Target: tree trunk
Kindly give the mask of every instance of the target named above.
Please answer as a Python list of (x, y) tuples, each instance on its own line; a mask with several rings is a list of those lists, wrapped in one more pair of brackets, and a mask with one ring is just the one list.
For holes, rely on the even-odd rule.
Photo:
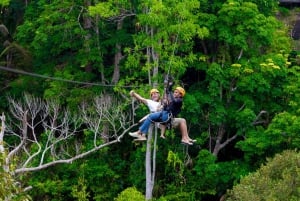
[(4, 154), (4, 140), (3, 142), (5, 127), (5, 116), (3, 112), (1, 118), (0, 116), (1, 121), (0, 136), (0, 154)]
[[(90, 43), (91, 34), (89, 33), (86, 35), (85, 36), (84, 45), (86, 54), (89, 55), (91, 50), (89, 43)], [(83, 25), (85, 30), (88, 30), (92, 28), (92, 22), (90, 17), (84, 15), (83, 20)], [(89, 61), (85, 64), (85, 66), (84, 67), (86, 72), (90, 72), (92, 71), (92, 67)], [(88, 0), (86, 1), (85, 2), (85, 6), (87, 7), (91, 6), (91, 2)]]
[[(146, 50), (147, 58), (147, 63), (151, 63), (154, 65), (153, 68), (153, 69), (150, 68), (148, 71), (148, 73), (149, 85), (157, 88), (158, 84), (157, 80), (152, 81), (154, 80), (151, 78), (154, 78), (158, 76), (158, 69), (159, 57), (153, 46), (148, 46)], [(153, 39), (154, 35), (154, 28), (146, 26), (146, 33), (150, 35), (151, 39)], [(152, 72), (150, 71), (152, 70)]]
[[(152, 124), (149, 129), (147, 142), (146, 157), (145, 161), (146, 175), (146, 200), (151, 200), (153, 195), (153, 189), (155, 181), (156, 163), (156, 151), (157, 133), (157, 126), (156, 128), (154, 124)], [(152, 140), (153, 138), (153, 127), (155, 131), (154, 140)], [(153, 151), (153, 157), (151, 161), (151, 153)], [(152, 148), (152, 141), (153, 143), (153, 150)], [(152, 165), (151, 163), (152, 160)]]
[(217, 135), (217, 137), (215, 145), (213, 152), (213, 155), (218, 156), (218, 154), (220, 151), (222, 149), (236, 138), (238, 135), (236, 134), (230, 137), (225, 140), (224, 141), (225, 129), (223, 123), (219, 128)]
[[(112, 79), (112, 83), (115, 84), (119, 81), (120, 77), (120, 67), (119, 65), (121, 60), (123, 56), (122, 55), (120, 42), (118, 42), (115, 47), (116, 49), (115, 55), (114, 58), (114, 71)], [(122, 19), (118, 21), (117, 22), (117, 31), (122, 29), (123, 23), (123, 19)]]
[(213, 153), (213, 155), (217, 156), (219, 152), (221, 149), (222, 143), (221, 143), (225, 132), (224, 125), (221, 125), (218, 130), (217, 137), (214, 148)]

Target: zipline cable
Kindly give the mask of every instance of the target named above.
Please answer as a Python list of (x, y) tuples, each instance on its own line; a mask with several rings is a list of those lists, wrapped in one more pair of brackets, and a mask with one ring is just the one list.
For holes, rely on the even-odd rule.
[[(176, 56), (175, 55), (175, 51), (178, 40), (179, 34), (180, 29), (179, 31), (179, 28), (175, 39), (174, 47), (172, 53), (172, 57)], [(169, 67), (167, 73), (167, 75), (170, 75), (171, 65), (169, 62)]]
[[(177, 47), (176, 47), (178, 44), (178, 40), (181, 29), (183, 19), (182, 16), (179, 20), (179, 29), (178, 27), (177, 32), (174, 45), (172, 53), (172, 55), (170, 56), (174, 57), (175, 55), (175, 51)], [(169, 62), (168, 72), (167, 70), (167, 75), (170, 75), (171, 65)]]
[[(166, 98), (167, 90), (168, 86), (169, 88), (169, 83), (174, 81), (172, 76), (170, 76), (171, 67), (171, 63), (169, 61), (168, 71), (167, 69), (167, 74), (164, 79), (164, 90), (163, 97)], [(183, 19), (181, 17), (179, 20), (179, 29), (178, 27), (176, 36), (175, 41), (172, 52), (171, 56), (172, 60), (175, 55), (175, 52), (177, 44), (178, 44), (178, 40), (181, 28), (181, 24)]]
[[(21, 70), (14, 69), (6, 67), (0, 66), (0, 70), (8, 71), (11, 72), (26, 75), (36, 77), (47, 79), (49, 79), (59, 81), (72, 83), (86, 85), (100, 86), (109, 87), (114, 87), (118, 85), (101, 84), (99, 83), (84, 82), (72, 80), (62, 79), (64, 78), (52, 77), (43, 75), (34, 73), (32, 73)], [(118, 87), (130, 88), (135, 87), (137, 86), (120, 86)]]

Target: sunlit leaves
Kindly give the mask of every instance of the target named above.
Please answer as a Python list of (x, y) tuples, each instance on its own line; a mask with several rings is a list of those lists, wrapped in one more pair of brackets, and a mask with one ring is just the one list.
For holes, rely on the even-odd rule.
[(263, 45), (269, 45), (272, 39), (273, 32), (275, 31), (276, 23), (274, 18), (270, 17), (266, 17), (260, 13), (256, 5), (252, 3), (248, 2), (241, 3), (230, 1), (224, 4), (222, 8), (219, 12), (219, 20), (218, 24), (219, 34), (219, 38), (229, 44), (242, 49), (247, 50), (252, 47), (260, 48)]
[(115, 201), (144, 201), (145, 199), (144, 195), (140, 192), (134, 187), (130, 187), (126, 189), (119, 194), (117, 198), (115, 198)]
[(175, 153), (171, 151), (170, 152), (169, 150), (167, 159), (168, 165), (169, 165), (175, 170), (177, 170), (180, 175), (182, 174), (184, 169), (183, 170), (184, 165), (183, 167), (183, 162), (178, 155), (178, 154)]
[(279, 148), (279, 149), (284, 145), (285, 147), (290, 149), (299, 148), (300, 140), (299, 131), (300, 133), (300, 119), (297, 114), (292, 114), (287, 112), (283, 112), (275, 116), (266, 132), (266, 135), (269, 136), (269, 139), (274, 139), (270, 142), (270, 146)]
[(101, 17), (105, 18), (108, 18), (112, 16), (114, 16), (118, 14), (118, 10), (113, 6), (112, 2), (100, 2), (94, 6), (90, 6), (89, 9), (89, 13), (93, 16), (97, 15), (98, 13)]
[(0, 5), (3, 6), (8, 6), (10, 2), (10, 0), (0, 0)]
[(194, 169), (196, 173), (197, 177), (202, 178), (198, 181), (198, 185), (204, 190), (204, 188), (214, 190), (210, 188), (215, 185), (218, 182), (212, 178), (216, 178), (216, 174), (218, 170), (218, 164), (215, 163), (216, 159), (216, 157), (212, 155), (209, 151), (205, 150), (203, 150), (199, 152), (197, 161), (196, 162)]
[[(77, 39), (84, 35), (84, 31), (78, 28), (81, 26), (79, 21), (77, 20), (79, 11), (79, 8), (75, 6), (75, 2), (54, 2), (49, 3), (39, 7), (34, 4), (30, 4), (30, 8), (31, 7), (35, 8), (35, 13), (30, 13), (31, 10), (29, 8), (26, 14), (31, 17), (26, 18), (24, 25), (18, 27), (19, 32), (17, 37), (28, 43), (31, 42), (30, 46), (34, 55), (39, 59), (44, 59), (49, 57), (49, 55), (55, 56), (61, 54), (63, 51), (77, 47), (81, 42)], [(28, 25), (31, 25), (29, 30)], [(38, 14), (38, 16), (34, 16)]]
[(278, 154), (272, 159), (268, 159), (268, 162), (264, 165), (257, 171), (248, 175), (241, 179), (240, 184), (234, 186), (232, 190), (228, 191), (228, 195), (226, 200), (231, 201), (235, 201), (272, 200), (286, 200), (295, 201), (299, 199), (299, 185), (300, 181), (299, 177), (300, 171), (300, 156), (298, 152), (294, 151), (285, 151), (284, 153)]
[[(4, 160), (6, 153), (2, 152), (0, 154), (0, 200), (6, 200), (23, 201), (27, 201), (31, 200), (30, 196), (26, 193), (18, 181), (8, 172), (4, 170), (4, 164), (6, 163)], [(12, 168), (14, 164), (10, 164), (11, 167), (9, 168)]]
[[(177, 78), (184, 73), (189, 62), (193, 62), (197, 57), (191, 57), (190, 53), (193, 42), (193, 38), (198, 36), (203, 38), (208, 35), (208, 30), (199, 26), (197, 16), (195, 13), (199, 7), (199, 2), (194, 0), (192, 1), (144, 1), (139, 4), (138, 9), (137, 18), (140, 28), (139, 33), (134, 35), (135, 47), (136, 52), (130, 52), (139, 61), (139, 65), (146, 67), (131, 66), (132, 69), (140, 70), (141, 68), (143, 72), (150, 72), (158, 66), (158, 73), (162, 74), (166, 72), (175, 73)], [(138, 53), (148, 57), (138, 56)], [(125, 64), (130, 68), (130, 63)], [(188, 54), (187, 58), (184, 57)]]

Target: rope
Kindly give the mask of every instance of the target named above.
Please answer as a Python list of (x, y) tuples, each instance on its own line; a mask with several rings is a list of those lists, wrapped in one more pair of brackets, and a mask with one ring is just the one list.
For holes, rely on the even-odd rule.
[[(175, 54), (176, 47), (178, 42), (179, 34), (181, 28), (182, 20), (184, 19), (180, 18), (179, 22), (179, 26), (176, 36), (174, 45), (172, 53), (171, 57), (172, 56), (176, 55)], [(167, 70), (167, 75), (170, 75), (171, 65), (169, 62), (168, 72)]]
[[(167, 99), (166, 95), (166, 91), (169, 86), (170, 77), (171, 79), (172, 79), (172, 83), (174, 81), (172, 77), (171, 77), (170, 76), (171, 67), (171, 63), (169, 61), (169, 65), (167, 70), (167, 74), (164, 80), (164, 84), (165, 88), (164, 86), (163, 98), (161, 102), (163, 105), (163, 100), (164, 98)], [(172, 52), (171, 57), (171, 58), (174, 57), (176, 48), (178, 42), (179, 34), (181, 28), (182, 18), (180, 18), (179, 22), (179, 26), (176, 36), (175, 41)], [(168, 79), (167, 81), (166, 83), (166, 79)]]
[[(176, 36), (173, 50), (172, 55), (173, 57), (175, 55), (175, 51), (178, 40), (179, 34), (179, 30), (180, 30), (179, 28)], [(169, 67), (167, 72), (167, 76), (171, 75), (170, 74), (171, 66), (169, 62)]]
[[(0, 66), (0, 70), (8, 71), (11, 72), (26, 75), (34, 77), (38, 77), (41, 78), (54, 80), (59, 81), (72, 83), (86, 85), (100, 86), (107, 87), (114, 87), (119, 85), (110, 85), (97, 83), (85, 82), (77, 81), (73, 80), (69, 80), (61, 78), (56, 77), (52, 77), (39, 74), (27, 72), (26, 71), (14, 69), (6, 67)], [(135, 86), (120, 86), (118, 87), (128, 88), (137, 87)]]

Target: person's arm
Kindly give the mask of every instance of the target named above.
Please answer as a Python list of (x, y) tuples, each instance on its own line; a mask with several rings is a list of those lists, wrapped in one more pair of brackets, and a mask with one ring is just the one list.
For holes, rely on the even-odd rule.
[(140, 101), (146, 105), (147, 105), (147, 99), (144, 98), (132, 90), (130, 92), (130, 96), (134, 97), (135, 98)]
[(164, 95), (162, 101), (162, 103), (165, 110), (171, 102), (174, 101), (174, 97), (172, 93), (172, 90), (173, 82), (168, 80), (167, 82), (165, 79), (165, 84)]

